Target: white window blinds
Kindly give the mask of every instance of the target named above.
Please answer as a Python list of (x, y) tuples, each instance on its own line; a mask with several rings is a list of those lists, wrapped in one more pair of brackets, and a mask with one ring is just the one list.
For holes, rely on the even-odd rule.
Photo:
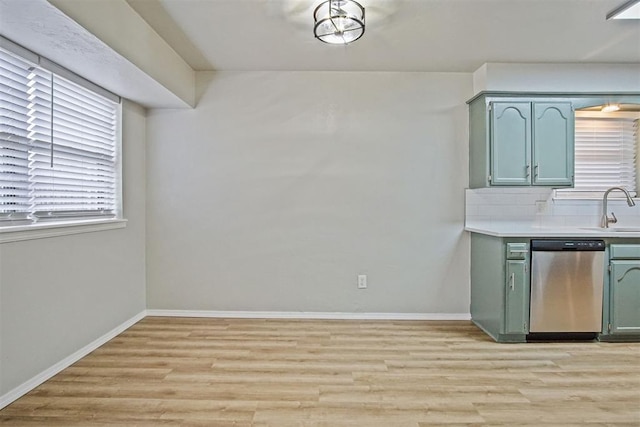
[(30, 209), (29, 180), (29, 115), (30, 108), (28, 78), (30, 64), (17, 58), (11, 56), (0, 50), (0, 220), (26, 218)]
[(35, 220), (77, 217), (113, 216), (116, 212), (116, 160), (117, 104), (87, 89), (0, 49), (0, 221), (30, 218)]
[(638, 120), (630, 118), (606, 118), (576, 117), (575, 124), (575, 185), (573, 190), (557, 190), (564, 196), (579, 196), (579, 194), (599, 196), (610, 187), (621, 186), (635, 194), (637, 190), (636, 185), (636, 154), (638, 143)]

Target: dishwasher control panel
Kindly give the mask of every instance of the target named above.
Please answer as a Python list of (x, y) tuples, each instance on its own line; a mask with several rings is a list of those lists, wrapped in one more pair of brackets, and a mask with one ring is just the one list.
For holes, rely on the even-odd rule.
[(564, 251), (568, 250), (587, 251), (605, 251), (605, 242), (602, 240), (531, 240), (531, 251)]

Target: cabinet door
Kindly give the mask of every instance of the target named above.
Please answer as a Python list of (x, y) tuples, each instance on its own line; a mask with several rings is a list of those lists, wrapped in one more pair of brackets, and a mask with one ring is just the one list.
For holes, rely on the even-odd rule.
[(527, 102), (493, 102), (491, 106), (491, 123), (490, 130), (491, 148), (490, 152), (491, 174), (491, 185), (531, 185), (531, 104)]
[(611, 260), (611, 278), (610, 289), (611, 295), (610, 310), (611, 334), (640, 333), (640, 260)]
[(574, 112), (570, 102), (561, 103), (533, 103), (533, 184), (541, 186), (573, 186), (574, 164)]
[(527, 264), (525, 260), (508, 260), (506, 269), (507, 277), (506, 289), (505, 294), (506, 298), (505, 305), (505, 333), (516, 333), (520, 334), (527, 333), (527, 326), (529, 314), (528, 309)]

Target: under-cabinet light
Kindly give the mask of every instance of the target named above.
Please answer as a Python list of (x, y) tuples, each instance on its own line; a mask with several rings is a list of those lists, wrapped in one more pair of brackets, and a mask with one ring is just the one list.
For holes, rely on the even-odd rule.
[(601, 111), (606, 113), (618, 111), (620, 110), (620, 106), (617, 104), (607, 104), (602, 107)]

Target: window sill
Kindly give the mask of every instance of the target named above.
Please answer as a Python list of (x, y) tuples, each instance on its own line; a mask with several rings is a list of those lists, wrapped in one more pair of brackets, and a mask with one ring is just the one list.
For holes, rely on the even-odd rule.
[(127, 219), (94, 219), (92, 220), (81, 220), (58, 222), (48, 222), (25, 225), (6, 226), (0, 227), (0, 244), (4, 243), (45, 238), (109, 230), (116, 229), (125, 228), (127, 223)]

